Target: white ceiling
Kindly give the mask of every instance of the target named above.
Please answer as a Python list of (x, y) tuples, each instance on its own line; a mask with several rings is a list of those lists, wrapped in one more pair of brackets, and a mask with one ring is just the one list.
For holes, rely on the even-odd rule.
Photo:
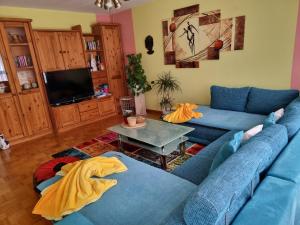
[[(98, 13), (102, 14), (104, 13), (108, 13), (108, 11), (99, 8), (94, 5), (95, 0), (0, 0), (0, 6), (11, 6), (31, 8), (50, 9), (61, 10), (72, 11), (85, 12)], [(117, 12), (134, 7), (140, 4), (142, 4), (146, 2), (153, 1), (151, 0), (131, 0), (126, 2), (122, 0), (121, 1), (122, 5), (121, 9), (115, 10), (117, 9), (112, 9), (111, 13)]]

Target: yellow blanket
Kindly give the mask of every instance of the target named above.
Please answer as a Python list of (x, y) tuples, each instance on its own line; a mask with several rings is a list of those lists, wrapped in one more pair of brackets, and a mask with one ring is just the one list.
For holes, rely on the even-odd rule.
[(202, 113), (192, 111), (195, 110), (197, 107), (197, 105), (188, 103), (178, 104), (176, 111), (165, 116), (164, 117), (163, 119), (166, 121), (173, 123), (183, 123), (188, 121), (193, 118), (199, 118), (203, 116)]
[(105, 191), (117, 184), (117, 180), (109, 179), (92, 178), (93, 176), (102, 177), (115, 173), (125, 172), (128, 168), (119, 160), (115, 157), (108, 158), (106, 157), (95, 157), (85, 160), (83, 160), (68, 164), (62, 167), (60, 174), (64, 176), (62, 179), (50, 186), (42, 192), (42, 196), (33, 210), (33, 214), (38, 214), (50, 220), (60, 220), (63, 216), (79, 210), (88, 204), (94, 202), (100, 198)]

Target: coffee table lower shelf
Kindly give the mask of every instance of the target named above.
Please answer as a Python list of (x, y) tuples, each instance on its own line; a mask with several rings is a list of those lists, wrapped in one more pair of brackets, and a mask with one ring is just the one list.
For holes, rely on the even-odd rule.
[(178, 146), (180, 151), (180, 152), (183, 156), (185, 153), (186, 148), (185, 143), (188, 139), (185, 135), (163, 146), (158, 147), (158, 146), (151, 145), (141, 141), (133, 139), (134, 138), (129, 138), (126, 136), (119, 134), (119, 145), (121, 149), (119, 150), (123, 151), (123, 149), (122, 144), (125, 143), (134, 145), (148, 150), (156, 153), (160, 155), (161, 165), (163, 169), (167, 169), (167, 162), (166, 157), (173, 152), (177, 150)]

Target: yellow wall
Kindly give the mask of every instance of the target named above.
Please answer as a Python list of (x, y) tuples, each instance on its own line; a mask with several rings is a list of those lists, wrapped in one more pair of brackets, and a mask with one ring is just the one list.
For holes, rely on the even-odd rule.
[[(135, 31), (135, 36), (137, 52), (143, 53), (143, 66), (150, 81), (156, 79), (156, 75), (164, 71), (171, 71), (176, 78), (181, 82), (182, 92), (176, 95), (176, 102), (182, 102), (209, 103), (210, 99), (209, 87), (213, 84), (228, 86), (253, 86), (278, 89), (290, 87), (292, 61), (295, 37), (298, 0), (189, 0), (154, 0), (154, 1), (137, 7), (133, 9), (133, 15)], [(176, 9), (199, 3), (201, 12), (203, 12), (217, 9), (221, 9), (222, 18), (228, 18), (242, 15), (246, 15), (246, 25), (245, 50), (232, 52), (222, 53), (219, 61), (204, 61), (200, 62), (200, 68), (196, 69), (177, 69), (173, 66), (164, 66), (162, 35), (162, 20), (172, 17), (174, 8)], [(146, 93), (147, 107), (151, 109), (159, 109), (159, 100), (154, 91)], [(155, 53), (150, 56), (146, 54), (146, 50), (144, 46), (144, 39), (149, 34), (154, 37)]]
[(61, 29), (70, 29), (71, 26), (81, 24), (84, 32), (91, 32), (90, 25), (96, 22), (96, 15), (93, 13), (84, 13), (65, 11), (52, 10), (38, 9), (28, 8), (6, 7), (0, 6), (0, 17), (26, 18), (29, 18), (33, 20), (32, 24), (33, 28), (38, 28)]

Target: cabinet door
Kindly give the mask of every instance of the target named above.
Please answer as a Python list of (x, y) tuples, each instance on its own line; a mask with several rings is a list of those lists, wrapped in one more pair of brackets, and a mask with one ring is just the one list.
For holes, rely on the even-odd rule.
[(48, 71), (63, 70), (65, 69), (63, 57), (58, 35), (58, 33), (56, 32), (39, 31), (35, 31), (34, 36), (37, 48), (38, 53), (43, 71), (46, 72)]
[(86, 63), (85, 59), (83, 46), (82, 42), (82, 38), (80, 34), (80, 32), (60, 32), (59, 35), (59, 39), (61, 44), (63, 56), (65, 64), (66, 69), (82, 68), (87, 66)]
[(19, 95), (19, 96), (21, 107), (24, 117), (26, 125), (29, 135), (39, 134), (41, 132), (50, 128), (50, 122), (48, 119), (47, 111), (42, 97), (40, 93), (38, 92), (32, 93), (23, 94)]
[(106, 58), (107, 68), (110, 85), (110, 89), (116, 99), (117, 99), (121, 96), (127, 95), (126, 94), (124, 82), (124, 59), (121, 42), (120, 35), (120, 30), (119, 26), (102, 26), (103, 45), (104, 47)]
[(6, 137), (10, 140), (12, 140), (24, 137), (24, 133), (21, 124), (21, 119), (18, 112), (15, 100), (12, 96), (6, 96), (8, 97), (4, 97), (0, 98), (0, 133), (3, 132), (5, 136)]
[(115, 103), (113, 98), (108, 98), (110, 99), (105, 99), (101, 100), (98, 104), (100, 114), (102, 117), (111, 116), (116, 113)]
[(75, 104), (71, 104), (73, 105), (62, 106), (54, 108), (53, 109), (54, 116), (56, 123), (57, 128), (62, 128), (75, 125), (79, 123), (80, 123), (80, 116), (78, 108), (79, 107)]

